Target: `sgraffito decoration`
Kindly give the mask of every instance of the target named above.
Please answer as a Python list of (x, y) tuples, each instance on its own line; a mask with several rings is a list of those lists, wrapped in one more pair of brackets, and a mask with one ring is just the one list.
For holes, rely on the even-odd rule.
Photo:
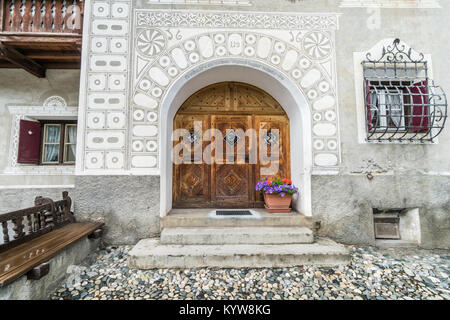
[(82, 161), (77, 160), (78, 170), (99, 173), (152, 170), (158, 173), (160, 152), (159, 138), (162, 126), (160, 122), (161, 106), (171, 85), (182, 77), (188, 78), (201, 65), (221, 59), (238, 59), (269, 66), (298, 87), (309, 104), (312, 122), (313, 166), (325, 168), (336, 168), (340, 161), (335, 61), (335, 31), (338, 27), (338, 16), (334, 14), (307, 14), (185, 10), (132, 9), (130, 0), (91, 1), (91, 12), (87, 62), (86, 97), (81, 103), (84, 113), (84, 135)]
[[(253, 61), (259, 61), (272, 66), (295, 83), (309, 102), (312, 119), (314, 162), (315, 166), (330, 167), (337, 166), (339, 162), (338, 124), (334, 61), (334, 31), (338, 26), (336, 15), (311, 15), (279, 13), (275, 14), (264, 13), (230, 12), (223, 13), (207, 11), (203, 12), (181, 11), (135, 10), (135, 46), (140, 47), (142, 34), (159, 34), (158, 41), (148, 42), (146, 48), (157, 47), (159, 54), (151, 54), (136, 50), (134, 60), (134, 89), (131, 105), (132, 128), (131, 144), (145, 145), (147, 141), (156, 140), (160, 130), (158, 121), (161, 104), (169, 87), (175, 81), (181, 77), (189, 77), (191, 70), (206, 62), (226, 58), (241, 58)], [(154, 167), (158, 165), (159, 149), (152, 152), (143, 148), (132, 148), (130, 152), (131, 168), (142, 166)]]
[(439, 0), (340, 0), (340, 7), (356, 7), (379, 8), (441, 8), (440, 3), (439, 5)]
[(128, 85), (130, 66), (130, 47), (131, 0), (90, 1), (89, 31), (87, 45), (88, 55), (85, 63), (87, 68), (85, 83), (86, 97), (79, 103), (84, 110), (82, 128), (84, 128), (84, 152), (82, 156), (82, 170), (125, 170), (127, 161), (128, 111)]

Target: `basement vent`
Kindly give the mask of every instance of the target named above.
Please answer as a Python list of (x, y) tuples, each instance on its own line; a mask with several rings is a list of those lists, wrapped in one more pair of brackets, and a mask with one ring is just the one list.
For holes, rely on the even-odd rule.
[(239, 216), (248, 215), (252, 215), (252, 213), (248, 210), (217, 210), (216, 213), (216, 215), (227, 216)]
[(374, 219), (374, 223), (375, 239), (400, 239), (399, 225), (400, 223), (400, 213), (405, 209), (390, 209), (382, 210), (375, 208), (373, 210)]

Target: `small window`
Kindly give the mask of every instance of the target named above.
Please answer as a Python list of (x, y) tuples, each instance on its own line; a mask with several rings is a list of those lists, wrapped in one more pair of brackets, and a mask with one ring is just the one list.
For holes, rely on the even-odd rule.
[(50, 164), (56, 165), (67, 164), (74, 164), (76, 157), (76, 139), (77, 127), (76, 123), (67, 121), (63, 122), (45, 122), (41, 121), (43, 133), (42, 134), (40, 163), (45, 165)]
[(405, 45), (401, 44), (397, 38), (392, 45), (384, 47), (380, 59), (373, 59), (369, 53), (363, 63), (367, 137), (367, 141), (432, 141), (443, 130), (447, 115), (447, 102), (445, 92), (428, 77), (428, 64), (423, 54), (413, 54), (412, 50), (406, 51)]
[(66, 124), (65, 127), (64, 153), (64, 163), (75, 163), (76, 155), (76, 145), (77, 125), (75, 124)]
[[(414, 96), (414, 92), (418, 90), (417, 86), (407, 81), (396, 82), (372, 81), (368, 81), (369, 85), (368, 92), (369, 92), (368, 101), (369, 111), (368, 115), (369, 125), (369, 132), (382, 132), (385, 130), (388, 132), (408, 133), (422, 132), (428, 130), (429, 108), (415, 101), (419, 99)], [(413, 92), (412, 96), (408, 93)]]

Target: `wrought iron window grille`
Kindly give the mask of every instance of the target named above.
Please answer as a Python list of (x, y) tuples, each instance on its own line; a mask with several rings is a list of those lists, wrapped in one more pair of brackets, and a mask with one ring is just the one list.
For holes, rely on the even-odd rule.
[(423, 54), (414, 52), (410, 47), (407, 51), (405, 44), (400, 44), (400, 39), (395, 39), (392, 45), (384, 46), (380, 58), (374, 59), (369, 51), (362, 63), (364, 76), (365, 115), (366, 123), (367, 141), (372, 142), (430, 142), (442, 132), (447, 118), (447, 100), (446, 95), (442, 88), (434, 83), (428, 76), (428, 64)]

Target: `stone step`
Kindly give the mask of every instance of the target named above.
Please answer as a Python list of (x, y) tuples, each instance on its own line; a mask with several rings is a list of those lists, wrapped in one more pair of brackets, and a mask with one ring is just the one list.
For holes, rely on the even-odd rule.
[(180, 227), (176, 228), (166, 228), (162, 230), (160, 240), (162, 244), (197, 245), (216, 245), (239, 244), (279, 244), (312, 243), (314, 240), (313, 232), (309, 229), (304, 227), (245, 227), (199, 228), (195, 227), (187, 228)]
[(266, 227), (303, 227), (312, 228), (312, 218), (298, 212), (282, 213), (269, 213), (263, 209), (249, 209), (256, 213), (254, 216), (246, 216), (236, 217), (228, 216), (218, 217), (211, 214), (215, 210), (208, 209), (173, 209), (168, 215), (161, 218), (161, 228), (186, 227)]
[(347, 264), (351, 261), (349, 251), (343, 246), (329, 239), (318, 239), (315, 243), (309, 244), (256, 245), (182, 245), (162, 244), (158, 238), (140, 240), (129, 253), (129, 267), (143, 269), (168, 268), (195, 268), (206, 267), (229, 268), (252, 268), (275, 267), (290, 267), (304, 265), (310, 265), (328, 267)]

